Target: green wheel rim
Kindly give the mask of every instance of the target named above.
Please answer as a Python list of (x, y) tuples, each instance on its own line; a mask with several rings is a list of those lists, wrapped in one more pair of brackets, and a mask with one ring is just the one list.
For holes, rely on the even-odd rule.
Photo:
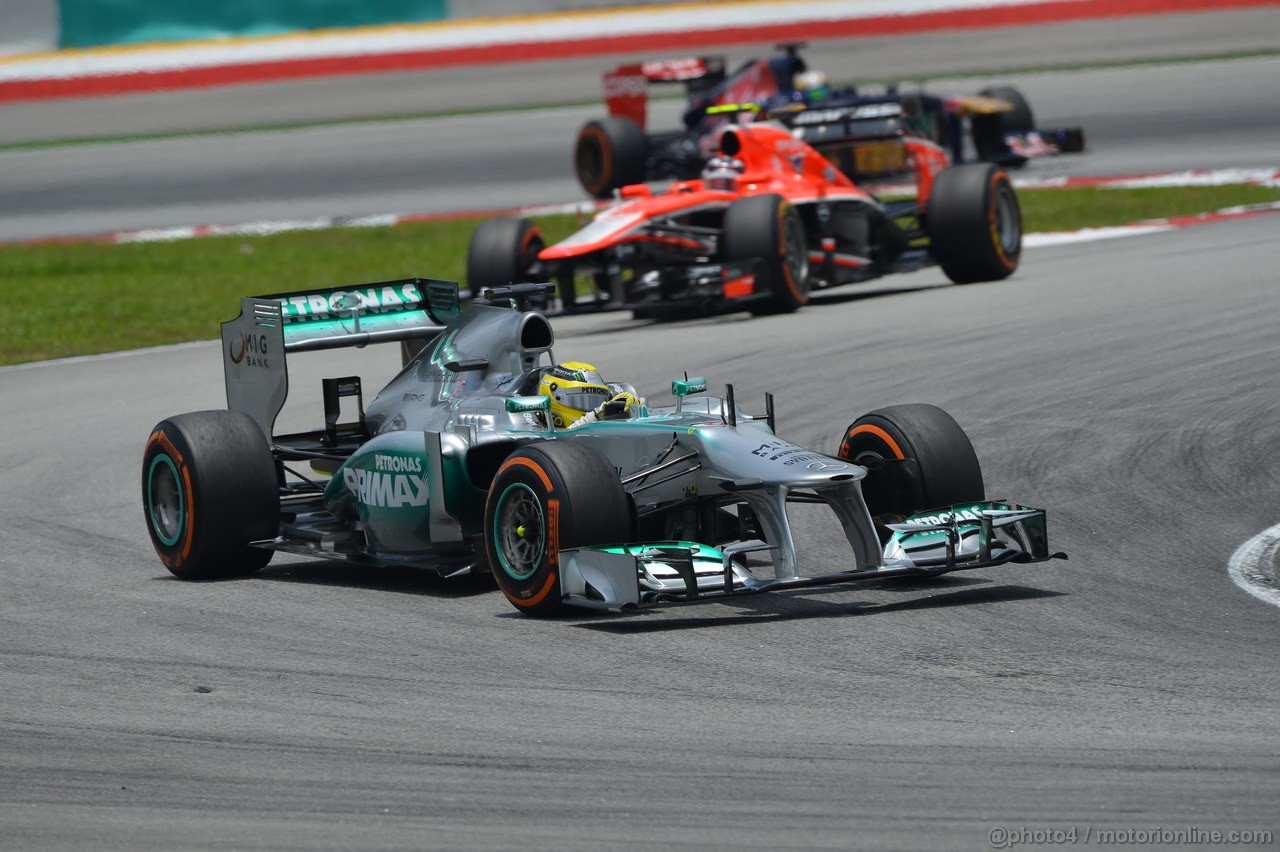
[(152, 461), (148, 471), (147, 490), (148, 507), (152, 530), (163, 545), (170, 547), (176, 544), (180, 537), (185, 523), (186, 509), (184, 495), (176, 465), (167, 454), (158, 454)]
[(541, 503), (534, 491), (524, 483), (513, 483), (500, 494), (495, 514), (493, 545), (502, 569), (512, 580), (525, 581), (534, 575), (541, 566), (545, 550), (546, 532), (545, 517)]

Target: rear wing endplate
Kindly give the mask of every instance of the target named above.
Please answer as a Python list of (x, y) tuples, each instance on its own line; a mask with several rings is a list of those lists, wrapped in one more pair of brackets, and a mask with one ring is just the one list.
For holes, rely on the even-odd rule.
[(248, 413), (272, 441), (275, 421), (288, 395), (286, 353), (311, 351), (410, 340), (430, 340), (461, 311), (457, 283), (445, 281), (417, 278), (342, 287), (243, 297), (239, 317), (220, 324), (228, 409)]
[(649, 83), (684, 83), (690, 96), (713, 86), (725, 78), (725, 58), (721, 56), (685, 57), (623, 64), (603, 75), (605, 99), (610, 115), (632, 119), (643, 131), (647, 124), (647, 88)]

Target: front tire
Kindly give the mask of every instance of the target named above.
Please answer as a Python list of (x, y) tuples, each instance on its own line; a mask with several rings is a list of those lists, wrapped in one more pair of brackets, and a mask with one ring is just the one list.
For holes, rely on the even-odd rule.
[(473, 297), (479, 297), (484, 289), (502, 287), (529, 280), (540, 253), (545, 246), (545, 241), (539, 229), (531, 221), (521, 218), (499, 218), (482, 221), (473, 232), (469, 244), (467, 258), (467, 280)]
[(1012, 106), (1011, 110), (988, 114), (975, 115), (971, 120), (972, 137), (978, 158), (984, 161), (1016, 168), (1026, 165), (1026, 158), (1014, 154), (1005, 141), (1005, 133), (1027, 133), (1035, 128), (1034, 118), (1029, 104), (1017, 88), (1006, 86), (994, 86), (981, 90), (978, 94), (1008, 102)]
[(942, 171), (935, 180), (926, 207), (926, 217), (931, 255), (952, 282), (962, 284), (1005, 279), (1016, 270), (1020, 261), (1022, 233), (1022, 218), (1017, 195), (1007, 174), (997, 166), (982, 163), (955, 166)]
[(878, 530), (887, 537), (885, 526), (926, 510), (959, 504), (982, 502), (986, 497), (980, 464), (971, 442), (961, 426), (943, 409), (927, 404), (905, 404), (878, 409), (855, 420), (847, 429), (836, 456), (867, 467), (868, 473), (862, 484), (863, 494)]
[(628, 185), (642, 183), (645, 179), (646, 142), (643, 130), (633, 119), (620, 116), (612, 116), (589, 122), (579, 132), (574, 149), (574, 169), (582, 187), (589, 194), (598, 198), (609, 198), (615, 190)]
[(566, 610), (560, 596), (560, 549), (624, 542), (633, 538), (634, 521), (630, 503), (614, 469), (604, 455), (579, 443), (548, 442), (526, 446), (508, 457), (493, 480), (486, 503), (484, 529), (486, 555), (500, 589), (516, 609), (531, 616), (555, 615)]
[(723, 261), (730, 262), (758, 258), (757, 280), (769, 294), (768, 299), (757, 304), (752, 313), (764, 314), (793, 312), (808, 303), (810, 287), (807, 242), (802, 221), (793, 206), (779, 195), (768, 194), (741, 198), (733, 202), (725, 213), (721, 238), (720, 254)]
[(239, 411), (204, 411), (176, 416), (160, 422), (150, 435), (144, 453), (142, 472), (142, 496), (149, 534), (158, 555), (171, 573), (184, 580), (198, 580), (247, 575), (259, 570), (269, 562), (274, 552), (249, 546), (251, 542), (276, 537), (279, 523), (279, 486), (275, 463), (263, 432), (251, 418)]

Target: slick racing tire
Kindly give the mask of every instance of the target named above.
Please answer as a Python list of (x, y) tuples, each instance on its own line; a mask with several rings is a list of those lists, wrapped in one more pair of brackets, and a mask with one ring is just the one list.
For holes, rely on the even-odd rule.
[(634, 120), (618, 115), (588, 122), (579, 132), (574, 148), (574, 169), (580, 183), (587, 193), (598, 198), (610, 198), (615, 190), (627, 185), (643, 183), (646, 177), (646, 142), (643, 130)]
[(142, 497), (149, 534), (159, 556), (170, 572), (184, 580), (201, 580), (247, 575), (259, 570), (269, 562), (274, 552), (249, 546), (251, 542), (277, 537), (279, 518), (279, 483), (276, 466), (263, 431), (246, 413), (227, 411), (204, 411), (170, 417), (156, 425), (145, 447), (142, 469)]
[(972, 136), (978, 159), (1016, 168), (1026, 164), (1026, 158), (1015, 155), (1007, 145), (1004, 137), (1007, 132), (1024, 133), (1033, 130), (1035, 125), (1031, 108), (1019, 90), (1009, 86), (994, 86), (982, 90), (978, 94), (1005, 101), (1012, 105), (1012, 110), (988, 114), (974, 115), (971, 120)]
[(756, 259), (760, 261), (756, 274), (757, 282), (769, 295), (767, 299), (753, 305), (753, 313), (762, 314), (793, 312), (808, 303), (810, 286), (807, 242), (803, 224), (795, 208), (779, 195), (769, 194), (741, 198), (733, 202), (725, 213), (720, 248), (721, 259), (726, 262)]
[(532, 616), (549, 616), (565, 611), (560, 592), (560, 548), (625, 542), (635, 537), (632, 507), (615, 470), (604, 455), (583, 444), (557, 441), (529, 445), (511, 454), (500, 468), (489, 490), (484, 517), (485, 551), (497, 583), (515, 609)]
[(467, 254), (467, 278), (472, 297), (479, 297), (484, 289), (502, 287), (531, 280), (539, 254), (545, 246), (545, 241), (539, 229), (529, 220), (521, 218), (499, 218), (482, 221), (472, 233)]
[(859, 418), (848, 427), (837, 451), (837, 456), (868, 468), (868, 473), (862, 484), (863, 494), (877, 528), (885, 539), (889, 536), (884, 524), (897, 522), (918, 512), (957, 504), (979, 502), (985, 499), (985, 489), (980, 465), (972, 444), (962, 428), (945, 410), (929, 404), (905, 404), (878, 409)]
[(1016, 270), (1020, 260), (1022, 233), (1022, 218), (1017, 195), (1007, 174), (997, 166), (985, 162), (951, 167), (941, 172), (935, 180), (926, 207), (926, 219), (930, 253), (951, 281), (960, 284), (1004, 279)]

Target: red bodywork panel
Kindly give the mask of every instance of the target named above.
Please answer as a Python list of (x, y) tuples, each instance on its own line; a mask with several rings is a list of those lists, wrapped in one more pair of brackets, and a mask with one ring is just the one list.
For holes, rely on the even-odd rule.
[(934, 180), (938, 174), (950, 166), (950, 158), (945, 149), (931, 141), (920, 137), (904, 136), (903, 140), (910, 155), (917, 188), (917, 200), (920, 205), (926, 204), (930, 196)]
[[(592, 222), (572, 236), (543, 250), (538, 257), (545, 261), (559, 261), (583, 256), (635, 239), (633, 233), (652, 220), (678, 216), (700, 209), (724, 209), (739, 197), (774, 193), (794, 203), (811, 202), (821, 198), (858, 200), (873, 204), (878, 203), (817, 151), (782, 127), (764, 123), (730, 127), (723, 140), (723, 153), (742, 161), (745, 167), (735, 189), (731, 191), (706, 189), (701, 180), (682, 181), (672, 185), (667, 191), (655, 195), (645, 184), (622, 188), (620, 202), (598, 214)], [(917, 176), (925, 175), (927, 181), (922, 190), (931, 184), (934, 172), (929, 164), (923, 167), (917, 162)], [(921, 152), (929, 156), (937, 154), (945, 166), (945, 152), (930, 143), (932, 149)]]

